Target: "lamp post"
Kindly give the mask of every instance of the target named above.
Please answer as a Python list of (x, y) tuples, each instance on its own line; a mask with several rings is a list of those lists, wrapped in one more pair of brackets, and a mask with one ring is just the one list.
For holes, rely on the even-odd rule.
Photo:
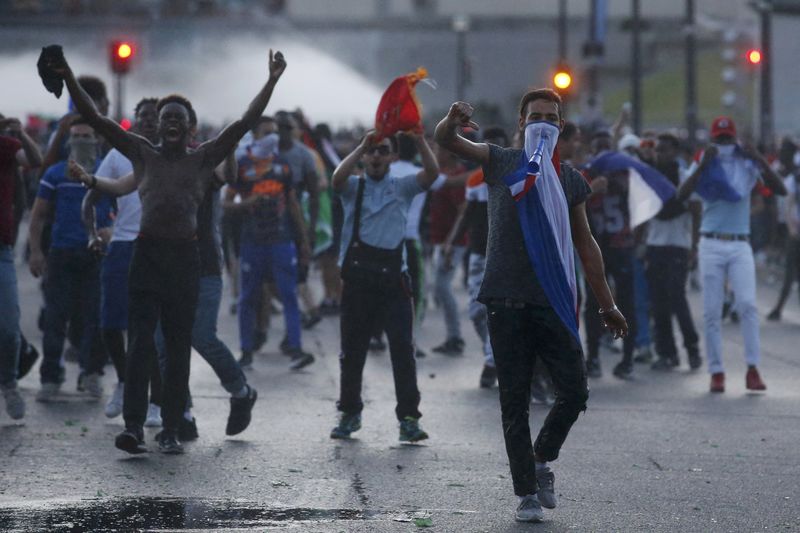
[(465, 15), (455, 15), (452, 20), (452, 28), (456, 35), (456, 88), (455, 92), (457, 101), (463, 101), (465, 98), (465, 89), (469, 82), (467, 74), (466, 39), (466, 35), (470, 28), (470, 19)]

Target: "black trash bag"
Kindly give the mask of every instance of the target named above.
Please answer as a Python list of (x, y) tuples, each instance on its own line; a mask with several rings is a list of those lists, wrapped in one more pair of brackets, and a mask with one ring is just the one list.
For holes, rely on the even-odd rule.
[(65, 63), (62, 46), (58, 45), (51, 45), (43, 48), (37, 63), (38, 72), (47, 91), (55, 94), (59, 99), (63, 91), (63, 86), (64, 82), (63, 77), (52, 69), (50, 65), (61, 65)]

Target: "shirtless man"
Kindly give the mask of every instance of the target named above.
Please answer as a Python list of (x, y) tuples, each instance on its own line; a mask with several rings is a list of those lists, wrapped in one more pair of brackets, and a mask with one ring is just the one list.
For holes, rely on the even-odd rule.
[(261, 116), (286, 65), (282, 54), (269, 52), (269, 78), (241, 118), (227, 127), (215, 138), (192, 150), (188, 149), (190, 101), (176, 94), (162, 99), (158, 103), (160, 145), (155, 145), (141, 136), (124, 131), (118, 124), (100, 115), (89, 97), (78, 84), (66, 60), (48, 65), (52, 70), (62, 76), (78, 111), (109, 143), (131, 161), (134, 171), (132, 175), (116, 180), (108, 180), (89, 175), (76, 165), (71, 165), (72, 175), (89, 187), (111, 195), (124, 195), (138, 189), (142, 205), (140, 234), (136, 241), (130, 271), (129, 333), (130, 341), (127, 360), (123, 415), (126, 429), (114, 439), (116, 447), (130, 453), (145, 453), (143, 427), (147, 409), (147, 366), (142, 364), (154, 350), (154, 332), (160, 318), (166, 343), (167, 359), (164, 375), (164, 390), (170, 392), (162, 401), (163, 430), (158, 437), (158, 448), (165, 453), (175, 454), (184, 451), (177, 437), (178, 424), (183, 411), (188, 388), (191, 335), (198, 293), (199, 260), (196, 234), (198, 208), (212, 182), (215, 169)]

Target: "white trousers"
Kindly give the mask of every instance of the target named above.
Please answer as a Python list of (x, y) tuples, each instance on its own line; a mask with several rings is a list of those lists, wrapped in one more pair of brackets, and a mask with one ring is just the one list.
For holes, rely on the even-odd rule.
[(744, 342), (745, 359), (748, 365), (757, 366), (760, 360), (759, 322), (756, 305), (756, 284), (755, 263), (750, 243), (743, 241), (726, 241), (702, 237), (699, 246), (699, 261), (703, 285), (704, 323), (706, 350), (708, 361), (708, 369), (710, 373), (724, 372), (722, 361), (722, 341), (721, 326), (725, 284), (727, 280), (735, 298), (735, 310), (739, 313), (741, 330)]

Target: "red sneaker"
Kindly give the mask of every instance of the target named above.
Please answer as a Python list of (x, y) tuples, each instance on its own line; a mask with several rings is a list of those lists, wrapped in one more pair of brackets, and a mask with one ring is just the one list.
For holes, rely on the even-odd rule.
[(767, 387), (762, 380), (758, 371), (756, 367), (749, 367), (746, 376), (746, 389), (754, 391), (765, 391)]
[(715, 393), (723, 393), (725, 390), (725, 374), (721, 372), (711, 374), (710, 392)]

